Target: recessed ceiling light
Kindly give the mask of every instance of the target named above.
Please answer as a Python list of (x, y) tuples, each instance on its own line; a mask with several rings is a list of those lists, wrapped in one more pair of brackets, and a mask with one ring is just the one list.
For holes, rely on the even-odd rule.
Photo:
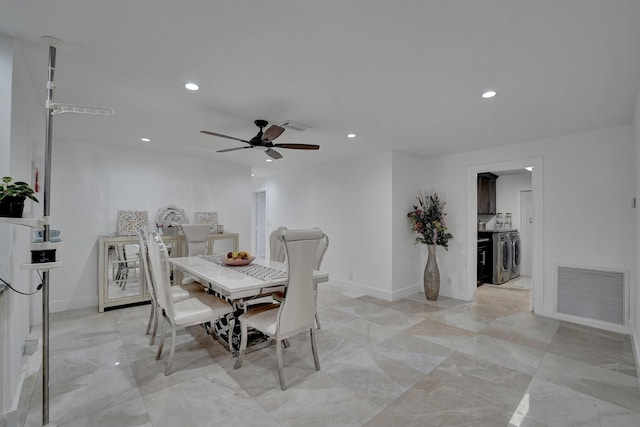
[(251, 173), (251, 177), (255, 177), (255, 174), (253, 173)]
[(495, 91), (491, 90), (487, 91), (482, 94), (482, 98), (487, 99), (489, 99), (495, 97), (497, 93)]
[(189, 82), (185, 84), (185, 88), (192, 91), (196, 91), (199, 90), (199, 85), (193, 82)]
[(140, 139), (141, 141), (142, 142), (147, 143), (151, 141), (151, 139), (149, 138), (144, 137)]
[(356, 134), (354, 133), (351, 133), (347, 134), (347, 137), (350, 138), (355, 138), (356, 136)]
[(274, 160), (272, 159), (267, 159), (264, 161), (268, 162), (272, 162)]

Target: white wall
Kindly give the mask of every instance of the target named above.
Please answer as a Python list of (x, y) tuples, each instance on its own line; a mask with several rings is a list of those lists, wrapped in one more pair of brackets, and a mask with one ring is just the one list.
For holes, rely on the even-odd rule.
[[(98, 306), (98, 238), (108, 233), (115, 233), (118, 210), (147, 210), (150, 220), (150, 228), (155, 229), (155, 216), (160, 208), (167, 205), (176, 205), (185, 210), (191, 223), (196, 211), (217, 211), (226, 232), (240, 233), (240, 247), (249, 248), (251, 241), (250, 229), (251, 219), (251, 180), (249, 168), (201, 158), (174, 156), (148, 151), (101, 146), (75, 142), (54, 140), (52, 166), (51, 229), (60, 229), (64, 243), (62, 267), (51, 273), (51, 311), (58, 311), (82, 307)], [(64, 116), (58, 116), (57, 120), (64, 120)]]
[(265, 190), (267, 195), (269, 222), (269, 233), (282, 224), (290, 228), (319, 226), (330, 236), (330, 246), (323, 264), (323, 270), (329, 271), (332, 282), (338, 282), (347, 289), (363, 292), (387, 300), (395, 300), (417, 292), (423, 292), (422, 273), (426, 260), (426, 247), (414, 243), (415, 235), (411, 232), (407, 215), (419, 192), (432, 190), (439, 168), (437, 163), (425, 167), (425, 160), (395, 152), (387, 152), (356, 161), (352, 161), (300, 173), (293, 173), (254, 181), (254, 191)]
[[(22, 180), (33, 184), (32, 171), (32, 162), (43, 141), (38, 141), (36, 135), (42, 136), (44, 129), (44, 118), (42, 104), (38, 102), (34, 89), (28, 79), (28, 74), (19, 50), (15, 48), (13, 39), (0, 36), (0, 176), (10, 175), (17, 180)], [(0, 297), (0, 425), (4, 417), (9, 425), (17, 423), (17, 410), (18, 400), (26, 372), (23, 365), (23, 344), (30, 331), (30, 314), (31, 301), (39, 300), (38, 296), (31, 297), (8, 291)], [(32, 292), (39, 281), (32, 273), (20, 268), (20, 264), (29, 262), (30, 257), (29, 244), (31, 232), (25, 227), (0, 224), (0, 274), (16, 288), (24, 292)], [(41, 216), (41, 207), (26, 200), (24, 216)]]
[[(426, 263), (427, 251), (425, 245), (415, 243), (416, 234), (411, 231), (407, 214), (413, 205), (417, 203), (416, 197), (419, 193), (429, 192), (433, 187), (435, 177), (438, 171), (436, 166), (425, 167), (424, 160), (394, 152), (392, 156), (393, 160), (392, 209), (393, 214), (391, 226), (392, 232), (392, 280), (391, 287), (393, 300), (398, 299), (419, 291), (424, 292), (422, 278), (424, 267)], [(443, 256), (444, 251), (440, 251), (437, 256)]]
[[(541, 306), (536, 309), (542, 314), (553, 315), (555, 280), (555, 268), (556, 264), (611, 268), (629, 271), (635, 278), (635, 242), (629, 238), (629, 231), (635, 228), (631, 200), (635, 185), (629, 178), (635, 171), (633, 148), (633, 126), (623, 126), (576, 134), (442, 157), (437, 160), (441, 165), (441, 173), (438, 177), (438, 186), (450, 196), (452, 205), (449, 224), (454, 236), (467, 236), (467, 223), (460, 216), (465, 215), (467, 203), (476, 203), (475, 195), (468, 197), (466, 182), (468, 169), (480, 165), (539, 157), (543, 159), (543, 212), (544, 228), (543, 245)], [(457, 282), (465, 277), (458, 273), (472, 267), (468, 263), (475, 262), (475, 255), (467, 253), (467, 246), (458, 247), (457, 243), (451, 252), (441, 260), (441, 270), (454, 272), (450, 283), (441, 283), (442, 294), (465, 299), (473, 295), (475, 284)]]
[[(423, 176), (419, 166), (407, 168), (407, 172), (401, 172), (410, 161), (401, 155), (387, 153), (355, 162), (266, 180), (270, 231), (282, 224), (289, 226), (319, 226), (329, 233), (333, 241), (324, 264), (333, 279), (355, 286), (372, 295), (390, 299), (394, 294), (420, 284), (425, 256), (416, 258), (416, 250), (409, 243), (411, 239), (405, 214), (418, 186), (436, 189), (444, 195), (448, 205), (448, 226), (454, 237), (447, 252), (439, 251), (438, 259), (441, 275), (441, 295), (472, 300), (476, 287), (473, 272), (477, 252), (467, 249), (475, 246), (475, 221), (469, 226), (469, 212), (476, 212), (475, 181), (468, 187), (469, 171), (502, 163), (508, 166), (538, 164), (538, 169), (534, 171), (534, 191), (539, 191), (543, 199), (534, 201), (544, 224), (536, 250), (534, 273), (536, 312), (553, 317), (557, 264), (629, 271), (631, 279), (636, 275), (635, 241), (628, 232), (636, 226), (631, 203), (636, 183), (628, 178), (635, 173), (633, 126), (622, 126), (589, 132), (428, 159), (422, 161)], [(403, 269), (415, 273), (414, 280), (406, 277), (396, 280), (395, 271)], [(389, 222), (388, 203), (395, 203)], [(352, 256), (365, 249), (367, 257)], [(395, 257), (407, 256), (410, 262)], [(390, 174), (389, 158), (394, 172)], [(419, 177), (414, 183), (411, 175)], [(386, 193), (391, 187), (393, 194)]]
[(390, 264), (392, 250), (391, 241), (392, 231), (390, 226), (392, 215), (391, 190), (392, 160), (390, 152), (355, 161), (345, 162), (297, 173), (279, 175), (254, 182), (254, 192), (265, 188), (267, 197), (268, 234), (281, 225), (291, 228), (319, 227), (329, 236), (330, 242), (322, 267), (329, 273), (332, 282), (339, 282), (346, 287), (386, 299), (391, 299), (391, 273)]

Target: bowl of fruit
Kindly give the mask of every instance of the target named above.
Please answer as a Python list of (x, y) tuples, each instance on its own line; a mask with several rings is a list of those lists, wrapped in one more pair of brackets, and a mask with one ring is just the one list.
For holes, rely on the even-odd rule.
[(247, 251), (240, 251), (238, 252), (228, 252), (225, 258), (223, 258), (225, 265), (234, 266), (242, 266), (247, 265), (254, 261), (255, 257), (250, 255)]

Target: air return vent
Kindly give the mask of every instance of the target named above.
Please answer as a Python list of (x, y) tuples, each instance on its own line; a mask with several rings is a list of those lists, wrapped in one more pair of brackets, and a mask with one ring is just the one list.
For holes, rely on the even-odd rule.
[(625, 288), (624, 283), (626, 275), (622, 272), (577, 268), (559, 266), (557, 280), (558, 285), (557, 306), (556, 312), (615, 324), (624, 325)]

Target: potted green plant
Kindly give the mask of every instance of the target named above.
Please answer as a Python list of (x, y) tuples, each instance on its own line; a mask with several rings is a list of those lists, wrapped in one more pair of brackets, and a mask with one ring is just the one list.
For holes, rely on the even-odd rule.
[(14, 181), (10, 176), (5, 176), (0, 183), (0, 216), (6, 217), (21, 218), (23, 212), (25, 199), (28, 198), (36, 202), (39, 202), (35, 195), (35, 191), (25, 182), (21, 181)]

